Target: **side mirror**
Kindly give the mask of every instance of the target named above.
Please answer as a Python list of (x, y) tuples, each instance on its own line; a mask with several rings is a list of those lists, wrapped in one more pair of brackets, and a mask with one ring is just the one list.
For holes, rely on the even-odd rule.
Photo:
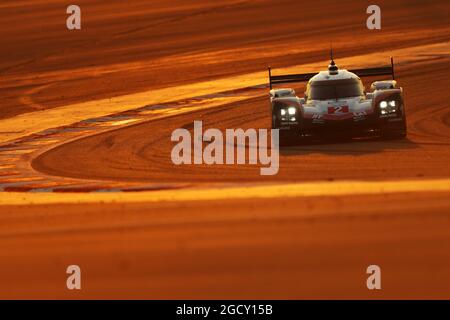
[(304, 98), (299, 98), (300, 105), (301, 104), (305, 104), (306, 103), (306, 99)]

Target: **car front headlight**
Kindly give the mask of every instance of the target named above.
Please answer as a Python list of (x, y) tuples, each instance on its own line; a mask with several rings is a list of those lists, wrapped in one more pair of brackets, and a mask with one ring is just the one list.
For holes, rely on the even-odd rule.
[(294, 107), (289, 107), (288, 110), (289, 115), (295, 115), (296, 113), (296, 108)]
[(395, 100), (389, 100), (387, 101), (381, 101), (379, 104), (380, 110), (382, 115), (391, 114), (393, 114), (397, 112), (397, 108), (398, 102)]
[(286, 115), (286, 110), (285, 109), (281, 109), (280, 112), (281, 116), (282, 116)]
[(388, 107), (388, 105), (387, 101), (381, 101), (380, 104), (379, 103), (381, 109), (384, 109)]

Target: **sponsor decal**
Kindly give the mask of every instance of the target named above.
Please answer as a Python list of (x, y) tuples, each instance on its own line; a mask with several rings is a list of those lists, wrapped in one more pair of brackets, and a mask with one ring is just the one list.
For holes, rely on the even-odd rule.
[(365, 111), (361, 111), (359, 112), (355, 112), (353, 113), (353, 117), (354, 121), (358, 121), (365, 120), (366, 118), (367, 113)]

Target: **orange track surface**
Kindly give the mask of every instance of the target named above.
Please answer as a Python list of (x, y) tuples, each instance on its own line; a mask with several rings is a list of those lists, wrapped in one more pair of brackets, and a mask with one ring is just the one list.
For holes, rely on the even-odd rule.
[[(243, 199), (168, 201), (108, 202), (96, 201), (65, 204), (64, 197), (79, 197), (75, 192), (61, 196), (61, 202), (34, 204), (24, 195), (22, 204), (7, 201), (13, 194), (1, 192), (0, 212), (0, 298), (268, 298), (450, 298), (450, 199), (448, 191), (427, 191), (422, 191)], [(262, 71), (268, 65), (283, 67), (326, 60), (331, 40), (338, 58), (372, 53), (388, 57), (391, 50), (436, 43), (449, 43), (448, 1), (413, 3), (406, 1), (379, 1), (383, 14), (382, 31), (368, 31), (365, 26), (367, 2), (349, 1), (173, 1), (169, 7), (166, 1), (77, 1), (83, 9), (83, 30), (71, 34), (64, 27), (65, 5), (64, 1), (3, 1), (0, 5), (0, 19), (4, 25), (0, 53), (0, 118), (10, 120), (27, 113), (129, 94)], [(86, 131), (85, 137), (49, 150), (36, 157), (25, 155), (18, 157), (22, 166), (43, 175), (123, 183), (179, 183), (207, 189), (211, 185), (228, 183), (245, 187), (244, 181), (259, 186), (261, 181), (275, 184), (338, 180), (418, 180), (449, 178), (450, 142), (450, 120), (448, 84), (449, 51), (436, 55), (421, 55), (416, 61), (398, 65), (398, 81), (405, 91), (409, 124), (408, 139), (400, 141), (334, 141), (282, 149), (279, 176), (261, 178), (258, 168), (247, 166), (216, 167), (171, 165), (169, 136), (173, 129), (202, 119), (207, 127), (228, 128), (269, 127), (267, 95), (265, 91), (243, 101), (145, 122), (96, 135)], [(83, 290), (76, 292), (66, 290), (66, 266), (77, 263), (82, 268)], [(369, 291), (366, 287), (366, 267), (376, 263), (382, 267), (382, 291)], [(9, 134), (14, 128), (0, 128), (0, 134)]]

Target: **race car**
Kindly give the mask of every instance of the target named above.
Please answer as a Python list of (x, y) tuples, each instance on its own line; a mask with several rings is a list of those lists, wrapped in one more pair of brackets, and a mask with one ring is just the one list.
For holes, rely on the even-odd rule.
[[(334, 135), (348, 134), (352, 136), (373, 134), (387, 138), (404, 138), (407, 133), (403, 89), (397, 85), (395, 78), (393, 57), (390, 66), (352, 70), (339, 69), (332, 56), (327, 72), (281, 75), (273, 76), (270, 66), (269, 68), (270, 103), (272, 116), (272, 129), (279, 129), (280, 144), (291, 144), (300, 141), (303, 137), (317, 136), (329, 134)], [(306, 91), (300, 99), (292, 88), (273, 89), (274, 84), (301, 82), (307, 81)], [(361, 77), (372, 76), (385, 76), (390, 75), (392, 79), (376, 81), (371, 84), (370, 92), (366, 93)]]

